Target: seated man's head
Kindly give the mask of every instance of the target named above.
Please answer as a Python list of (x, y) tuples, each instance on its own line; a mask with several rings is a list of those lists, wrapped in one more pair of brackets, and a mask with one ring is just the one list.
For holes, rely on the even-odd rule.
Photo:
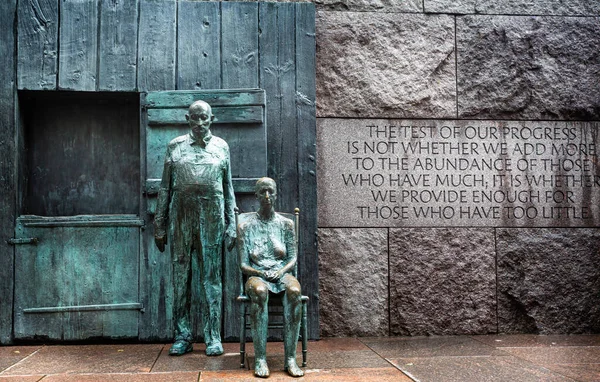
[(260, 203), (261, 207), (272, 207), (276, 201), (277, 195), (277, 188), (276, 184), (274, 180), (268, 177), (263, 177), (258, 180), (255, 187), (255, 194)]
[(209, 128), (215, 117), (212, 113), (211, 106), (207, 103), (200, 100), (196, 101), (190, 105), (188, 112), (185, 116), (194, 135), (200, 136), (204, 136), (208, 132)]

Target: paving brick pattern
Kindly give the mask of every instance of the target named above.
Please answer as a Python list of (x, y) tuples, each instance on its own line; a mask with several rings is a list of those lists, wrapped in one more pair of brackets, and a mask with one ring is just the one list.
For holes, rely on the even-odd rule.
[[(396, 381), (400, 382), (455, 381), (600, 381), (600, 335), (490, 335), (484, 336), (329, 338), (309, 343), (309, 356), (304, 378), (292, 380), (283, 370), (283, 343), (268, 343), (269, 362), (272, 373), (268, 381)], [(255, 358), (251, 342), (247, 347), (247, 367), (238, 368), (238, 344), (225, 344), (225, 354), (220, 357), (206, 357), (203, 344), (195, 344), (193, 353), (180, 357), (167, 356), (169, 345), (159, 344), (16, 346), (0, 347), (0, 381), (86, 382), (99, 381), (119, 382), (124, 381), (143, 382), (166, 381), (196, 382), (201, 381), (255, 381), (250, 366)]]

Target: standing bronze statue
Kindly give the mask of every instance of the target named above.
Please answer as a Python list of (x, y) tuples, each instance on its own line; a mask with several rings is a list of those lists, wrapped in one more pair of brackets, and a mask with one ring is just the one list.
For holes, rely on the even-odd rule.
[[(210, 126), (214, 118), (211, 108), (206, 102), (196, 101), (189, 108), (186, 118), (191, 129), (190, 133), (176, 138), (168, 144), (155, 218), (155, 241), (159, 250), (163, 253), (169, 231), (171, 235), (170, 247), (173, 263), (173, 283), (174, 289), (173, 316), (175, 331), (175, 343), (170, 347), (169, 355), (181, 355), (192, 351), (192, 334), (190, 326), (191, 292), (193, 283), (200, 282), (204, 300), (202, 314), (206, 354), (210, 356), (223, 354), (220, 334), (222, 297), (222, 250), (224, 240), (231, 249), (235, 242), (236, 235), (234, 217), (235, 200), (231, 177), (229, 147), (225, 141), (211, 134)], [(200, 274), (192, 274), (192, 256), (197, 256)]]
[(252, 215), (238, 227), (239, 231), (238, 249), (240, 256), (240, 265), (242, 273), (248, 277), (245, 286), (246, 293), (250, 299), (250, 312), (255, 358), (255, 377), (269, 377), (269, 372), (266, 356), (269, 293), (283, 293), (284, 325), (285, 370), (292, 376), (297, 377), (305, 375), (296, 362), (296, 349), (298, 341), (302, 310), (301, 287), (297, 279), (292, 275), (297, 259), (293, 221), (275, 213), (274, 206), (277, 195), (277, 188), (274, 180), (266, 177), (258, 180), (255, 190), (256, 196), (260, 204), (259, 211)]

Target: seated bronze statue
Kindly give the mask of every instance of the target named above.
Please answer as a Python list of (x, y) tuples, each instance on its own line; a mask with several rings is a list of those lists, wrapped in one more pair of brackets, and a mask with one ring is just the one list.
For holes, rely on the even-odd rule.
[(285, 369), (291, 376), (298, 377), (305, 375), (296, 362), (296, 349), (298, 341), (302, 309), (301, 296), (301, 286), (292, 273), (296, 265), (297, 257), (293, 222), (275, 212), (274, 205), (277, 195), (277, 188), (274, 179), (264, 177), (256, 183), (255, 193), (260, 205), (259, 209), (238, 226), (238, 251), (240, 255), (240, 265), (242, 273), (246, 276), (245, 290), (250, 300), (250, 315), (255, 357), (255, 376), (265, 378), (269, 376), (266, 353), (269, 293), (283, 294), (284, 324)]

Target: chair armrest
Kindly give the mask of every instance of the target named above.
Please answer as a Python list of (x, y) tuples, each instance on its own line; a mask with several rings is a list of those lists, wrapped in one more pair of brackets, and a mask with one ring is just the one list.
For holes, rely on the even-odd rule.
[(248, 296), (244, 295), (240, 295), (235, 299), (239, 302), (250, 302), (250, 298)]

